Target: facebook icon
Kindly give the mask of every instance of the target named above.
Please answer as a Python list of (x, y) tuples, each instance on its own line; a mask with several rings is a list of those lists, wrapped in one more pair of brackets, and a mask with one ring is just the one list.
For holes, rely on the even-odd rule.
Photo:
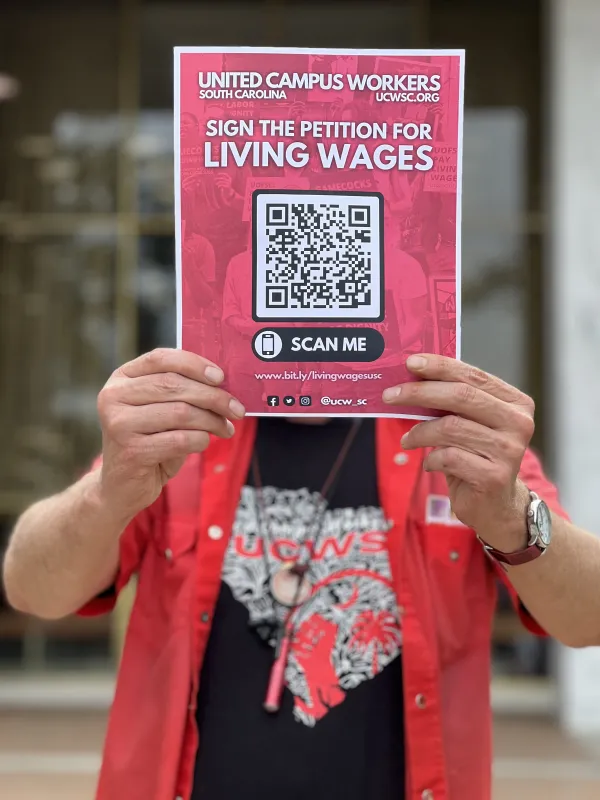
[(268, 396), (267, 399), (267, 404), (272, 407), (280, 406), (279, 405), (279, 397), (277, 396)]

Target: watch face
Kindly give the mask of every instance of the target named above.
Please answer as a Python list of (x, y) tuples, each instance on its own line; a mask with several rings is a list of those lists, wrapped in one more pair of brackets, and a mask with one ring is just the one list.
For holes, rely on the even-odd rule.
[(541, 501), (538, 506), (536, 514), (535, 525), (538, 530), (542, 544), (546, 547), (550, 544), (552, 532), (552, 520), (550, 511), (545, 502)]

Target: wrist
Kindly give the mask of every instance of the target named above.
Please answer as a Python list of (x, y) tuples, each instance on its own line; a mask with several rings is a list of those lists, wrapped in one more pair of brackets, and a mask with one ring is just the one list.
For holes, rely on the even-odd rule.
[(119, 536), (135, 516), (136, 511), (131, 511), (125, 502), (120, 502), (114, 493), (109, 493), (103, 481), (102, 470), (101, 466), (83, 478), (84, 484), (83, 501), (90, 513), (96, 518), (108, 529), (114, 529)]
[(502, 513), (491, 519), (476, 532), (480, 539), (494, 549), (504, 553), (513, 553), (518, 552), (526, 548), (529, 541), (529, 535), (527, 523), (527, 511), (530, 500), (530, 494), (528, 489), (521, 481), (517, 481), (511, 499)]

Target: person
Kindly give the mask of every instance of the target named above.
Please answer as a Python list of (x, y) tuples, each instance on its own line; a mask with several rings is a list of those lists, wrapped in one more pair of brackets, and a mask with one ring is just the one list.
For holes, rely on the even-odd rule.
[(215, 272), (215, 254), (210, 242), (204, 237), (197, 234), (191, 234), (186, 229), (182, 250), (182, 303), (185, 309), (183, 314), (184, 324), (183, 340), (187, 349), (195, 350), (194, 344), (201, 342), (203, 351), (212, 359), (218, 358), (220, 353), (220, 320), (221, 304), (214, 290), (216, 277)]
[[(186, 227), (190, 232), (203, 236), (210, 242), (215, 254), (216, 283), (219, 288), (223, 286), (227, 265), (232, 257), (244, 249), (248, 226), (242, 219), (246, 182), (251, 173), (249, 167), (237, 168), (230, 165), (221, 169), (208, 168), (200, 164), (204, 143), (197, 119), (187, 112), (181, 118), (181, 155), (182, 159), (181, 190), (182, 217), (186, 220)], [(205, 109), (205, 119), (226, 120), (226, 110), (219, 104), (208, 103)], [(214, 137), (210, 140), (216, 153), (223, 137)], [(191, 159), (191, 165), (187, 163)]]
[(97, 800), (213, 800), (335, 797), (422, 800), (487, 800), (490, 796), (490, 635), (498, 574), (509, 587), (526, 627), (575, 647), (600, 644), (600, 541), (568, 521), (528, 444), (534, 429), (534, 402), (517, 389), (463, 362), (429, 354), (412, 355), (406, 366), (418, 380), (384, 390), (391, 415), (416, 405), (445, 413), (420, 424), (402, 418), (358, 419), (247, 419), (241, 402), (222, 388), (223, 370), (191, 352), (165, 349), (144, 354), (116, 370), (98, 396), (103, 436), (102, 462), (64, 492), (33, 505), (18, 519), (5, 556), (3, 572), (7, 599), (18, 610), (46, 618), (107, 612), (132, 575), (137, 575), (137, 592), (112, 705)]
[(180, 135), (182, 147), (190, 144), (197, 145), (200, 135), (200, 130), (198, 118), (193, 114), (189, 112), (182, 112), (180, 119)]
[(260, 406), (263, 394), (263, 381), (255, 377), (256, 370), (251, 358), (251, 342), (256, 332), (256, 325), (252, 317), (252, 254), (249, 246), (243, 252), (233, 257), (228, 266), (223, 294), (222, 324), (223, 348), (228, 357), (225, 366), (229, 378), (231, 391), (237, 396), (246, 391), (246, 402), (252, 401)]

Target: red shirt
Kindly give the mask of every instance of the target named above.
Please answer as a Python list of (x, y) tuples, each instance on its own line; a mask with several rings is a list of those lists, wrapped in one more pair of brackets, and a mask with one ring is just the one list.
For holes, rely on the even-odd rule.
[[(221, 582), (221, 569), (241, 490), (248, 472), (257, 422), (249, 418), (239, 425), (232, 440), (215, 439), (203, 456), (190, 457), (153, 506), (140, 514), (122, 535), (117, 592), (137, 573), (138, 586), (122, 659), (107, 734), (97, 800), (187, 800), (191, 792), (198, 736), (195, 720), (195, 705), (202, 663)], [(496, 573), (471, 530), (457, 523), (448, 513), (446, 479), (421, 469), (423, 452), (403, 453), (399, 439), (415, 423), (396, 419), (380, 419), (376, 427), (377, 469), (380, 498), (386, 518), (394, 521), (388, 536), (390, 563), (402, 622), (407, 782), (407, 797), (411, 800), (489, 800), (491, 777), (491, 717), (489, 700), (491, 632), (496, 599)], [(561, 514), (556, 491), (543, 474), (536, 457), (527, 452), (520, 478)], [(94, 600), (81, 613), (96, 614), (112, 609), (115, 595)], [(527, 628), (539, 634), (543, 632), (514, 599)]]

